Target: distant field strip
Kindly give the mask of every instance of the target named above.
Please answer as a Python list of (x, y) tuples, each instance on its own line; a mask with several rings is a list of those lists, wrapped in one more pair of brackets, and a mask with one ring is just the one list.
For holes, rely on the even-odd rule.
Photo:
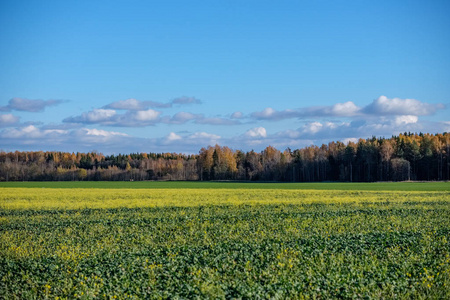
[(344, 190), (367, 191), (450, 191), (450, 182), (380, 182), (368, 183), (328, 182), (320, 183), (316, 182), (312, 183), (304, 182), (300, 183), (260, 182), (221, 182), (207, 181), (203, 182), (195, 181), (136, 181), (132, 182), (128, 181), (70, 181), (66, 182), (51, 181), (47, 182), (0, 182), (0, 188), (81, 188), (104, 189), (252, 189), (273, 189), (282, 190), (286, 189), (297, 190)]
[(181, 298), (250, 299), (258, 298), (299, 299), (303, 298), (426, 299), (450, 299), (450, 190), (425, 191), (257, 189), (242, 188), (216, 189), (187, 188), (117, 189), (61, 188), (5, 188), (0, 188), (0, 298), (11, 299), (49, 298), (153, 299)]

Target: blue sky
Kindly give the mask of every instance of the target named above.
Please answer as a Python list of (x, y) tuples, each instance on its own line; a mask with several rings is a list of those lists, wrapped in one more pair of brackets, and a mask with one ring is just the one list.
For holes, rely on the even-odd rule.
[(405, 131), (438, 133), (450, 130), (450, 1), (434, 1), (12, 1), (0, 1), (0, 148), (6, 151), (19, 150), (99, 151), (104, 153), (155, 152), (197, 153), (201, 147), (218, 144), (236, 149), (260, 151), (270, 144), (281, 150), (339, 140), (346, 141), (375, 136), (389, 136)]

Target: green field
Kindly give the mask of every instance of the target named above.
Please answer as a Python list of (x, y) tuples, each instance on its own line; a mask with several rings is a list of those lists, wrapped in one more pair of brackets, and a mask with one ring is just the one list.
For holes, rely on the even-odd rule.
[(195, 181), (191, 182), (181, 181), (137, 181), (133, 182), (115, 181), (83, 181), (73, 182), (0, 182), (0, 188), (5, 187), (28, 188), (91, 188), (114, 189), (189, 189), (287, 189), (299, 189), (303, 190), (307, 189), (320, 190), (360, 190), (377, 191), (450, 191), (450, 182), (386, 182), (364, 183), (342, 183), (338, 182), (328, 183), (271, 183), (249, 182), (201, 182)]
[(75, 298), (128, 299), (210, 298), (225, 299), (285, 298), (302, 299), (359, 298), (450, 299), (450, 198), (449, 183), (298, 184), (147, 182), (105, 182), (47, 183), (34, 182), (30, 183), (0, 183), (0, 299), (71, 299)]

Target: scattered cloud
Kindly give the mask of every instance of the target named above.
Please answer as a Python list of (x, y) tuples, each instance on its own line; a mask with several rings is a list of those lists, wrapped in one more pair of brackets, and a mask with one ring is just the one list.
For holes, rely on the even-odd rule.
[(361, 108), (356, 105), (351, 101), (343, 103), (339, 103), (329, 106), (316, 106), (299, 109), (296, 113), (295, 116), (299, 118), (322, 117), (354, 117), (360, 115)]
[(14, 125), (18, 123), (20, 118), (11, 114), (0, 114), (0, 127), (6, 127)]
[(166, 138), (166, 140), (170, 142), (180, 140), (183, 138), (181, 136), (176, 134), (173, 132), (171, 132)]
[(163, 121), (164, 123), (173, 124), (183, 124), (189, 121), (194, 120), (201, 118), (203, 118), (203, 115), (199, 114), (194, 114), (187, 112), (178, 112), (170, 118), (168, 117), (164, 118)]
[(324, 125), (322, 123), (318, 122), (312, 122), (307, 124), (306, 124), (303, 129), (303, 131), (304, 133), (315, 134), (320, 131), (324, 128)]
[(445, 105), (441, 104), (432, 104), (421, 102), (417, 100), (413, 99), (406, 99), (394, 98), (390, 99), (385, 96), (380, 96), (379, 98), (374, 100), (370, 105), (366, 106), (363, 110), (366, 114), (385, 115), (413, 115), (417, 116), (430, 115), (434, 114), (438, 109), (443, 109)]
[(0, 137), (3, 139), (33, 139), (52, 138), (66, 134), (67, 134), (67, 131), (54, 129), (52, 130), (42, 130), (38, 128), (33, 125), (23, 127), (19, 128), (9, 128), (4, 130), (0, 133)]
[(267, 137), (267, 133), (265, 128), (263, 127), (258, 127), (250, 129), (244, 134), (246, 137), (255, 138), (265, 138)]
[(361, 137), (366, 138), (373, 135), (380, 136), (391, 136), (406, 131), (417, 132), (422, 131), (426, 128), (432, 131), (430, 126), (425, 126), (417, 121), (416, 116), (401, 116), (401, 117), (390, 119), (391, 118), (370, 119), (364, 120), (362, 119), (351, 122), (321, 122), (317, 121), (305, 123), (305, 124), (296, 130), (289, 130), (280, 132), (276, 135), (279, 137), (299, 139), (325, 140), (329, 141), (336, 140), (342, 140), (348, 138)]
[(261, 120), (266, 120), (275, 121), (285, 119), (295, 118), (296, 117), (298, 113), (292, 110), (277, 111), (270, 107), (263, 109), (263, 111), (257, 112), (252, 113), (251, 115), (254, 119)]
[(385, 117), (379, 118), (363, 118), (357, 119), (351, 122), (341, 122), (319, 121), (307, 122), (297, 129), (288, 129), (265, 135), (257, 128), (249, 129), (244, 134), (226, 140), (226, 145), (239, 149), (247, 150), (256, 147), (260, 147), (259, 150), (269, 145), (274, 146), (281, 150), (287, 148), (296, 149), (313, 144), (318, 145), (332, 141), (341, 141), (345, 143), (349, 141), (356, 141), (360, 138), (367, 138), (373, 136), (386, 136), (397, 135), (403, 132), (441, 132), (450, 131), (450, 122), (430, 122), (424, 121), (420, 122), (417, 116), (399, 116), (394, 118)]
[(91, 111), (82, 113), (81, 115), (67, 118), (63, 120), (64, 123), (81, 124), (96, 124), (108, 126), (129, 127), (138, 127), (151, 126), (159, 123), (172, 124), (184, 124), (190, 121), (192, 121), (197, 124), (214, 125), (235, 125), (240, 124), (240, 121), (219, 117), (207, 118), (202, 114), (195, 114), (187, 112), (178, 112), (171, 117), (169, 116), (161, 116), (161, 112), (151, 109), (135, 111), (131, 110), (121, 114), (113, 109), (108, 109), (103, 108), (99, 109), (94, 109)]
[(171, 103), (165, 103), (149, 101), (140, 101), (132, 98), (130, 99), (117, 101), (107, 105), (102, 108), (108, 109), (125, 110), (136, 110), (134, 111), (143, 110), (147, 110), (150, 108), (167, 108), (172, 106)]
[(172, 104), (182, 104), (180, 105), (189, 104), (200, 104), (202, 103), (201, 100), (198, 99), (194, 97), (189, 97), (184, 96), (176, 98), (171, 101)]
[(141, 111), (136, 111), (134, 115), (136, 120), (141, 121), (145, 121), (143, 122), (149, 121), (153, 121), (157, 120), (160, 114), (161, 113), (151, 109), (147, 109), (149, 110)]
[(212, 125), (235, 125), (241, 123), (238, 121), (225, 118), (218, 117), (210, 118), (205, 118), (203, 114), (195, 114), (187, 112), (179, 112), (169, 118), (170, 117), (166, 117), (162, 118), (162, 123), (175, 124), (184, 124), (190, 121), (192, 121), (197, 124)]
[(342, 122), (343, 123), (325, 122), (311, 122), (304, 125), (304, 126), (299, 129), (300, 135), (301, 136), (306, 136), (311, 137), (320, 133), (327, 132), (328, 134), (332, 132), (336, 133), (336, 131), (342, 132), (344, 130), (348, 130), (348, 129), (350, 125), (351, 124)]
[[(182, 111), (176, 113), (172, 116), (161, 116), (161, 112), (148, 108), (156, 102), (140, 101), (133, 99), (129, 99), (112, 103), (102, 108), (83, 113), (78, 116), (70, 117), (63, 120), (64, 123), (92, 124), (125, 127), (139, 127), (155, 125), (159, 123), (172, 124), (184, 124), (190, 122), (195, 124), (225, 126), (244, 124), (242, 120), (251, 121), (278, 121), (295, 118), (300, 121), (313, 120), (308, 123), (310, 133), (321, 131), (320, 126), (327, 128), (323, 119), (337, 119), (341, 118), (353, 120), (372, 118), (394, 117), (397, 125), (404, 125), (418, 122), (418, 116), (429, 115), (444, 107), (442, 104), (431, 104), (412, 99), (389, 98), (381, 96), (365, 107), (359, 107), (354, 102), (349, 101), (328, 106), (316, 106), (294, 109), (277, 110), (268, 107), (261, 111), (255, 112), (246, 117), (239, 110), (226, 117), (206, 117), (202, 114), (198, 114)], [(165, 105), (201, 103), (199, 99), (193, 97), (180, 97)], [(115, 110), (127, 110), (123, 113), (119, 113)], [(163, 106), (162, 102), (158, 104), (159, 106)]]
[(85, 134), (87, 136), (106, 137), (117, 136), (130, 136), (126, 134), (118, 132), (101, 130), (97, 129), (90, 129), (86, 128), (85, 129), (81, 129)]
[(360, 110), (361, 110), (360, 107), (356, 106), (353, 102), (349, 101), (348, 102), (342, 103), (338, 103), (330, 107), (331, 108), (326, 108), (325, 111), (326, 112), (331, 116), (343, 116), (345, 117), (358, 115)]
[(46, 107), (50, 106), (54, 106), (62, 103), (67, 101), (61, 100), (39, 100), (41, 99), (36, 100), (21, 98), (16, 97), (9, 100), (8, 105), (6, 106), (0, 107), (0, 111), (10, 111), (14, 110), (17, 111), (36, 112), (40, 112), (44, 111)]
[(187, 112), (179, 112), (171, 117), (163, 117), (161, 120), (162, 123), (173, 124), (184, 124), (190, 121), (192, 121), (197, 124), (212, 125), (233, 125), (240, 124), (240, 122), (236, 120), (233, 120), (225, 118), (218, 117), (210, 118), (205, 118), (203, 114), (195, 114)]
[[(203, 132), (188, 133), (183, 135), (172, 132), (162, 140), (156, 139), (153, 143), (166, 146), (177, 147), (181, 149), (190, 149), (189, 153), (194, 153), (199, 152), (200, 148), (208, 145), (213, 145), (217, 144), (221, 140), (221, 136), (214, 134)], [(173, 147), (170, 151), (174, 151)], [(182, 150), (177, 151), (183, 152)]]
[(32, 125), (14, 128), (10, 127), (0, 130), (0, 148), (7, 151), (24, 150), (89, 151), (93, 149), (97, 149), (104, 153), (155, 152), (171, 152), (198, 153), (201, 147), (218, 144), (246, 151), (253, 149), (260, 151), (270, 145), (282, 150), (287, 148), (296, 149), (313, 144), (317, 145), (339, 140), (345, 142), (354, 141), (361, 137), (366, 138), (372, 136), (389, 136), (406, 131), (417, 132), (439, 132), (450, 131), (450, 122), (414, 122), (415, 118), (402, 118), (363, 119), (351, 122), (308, 122), (298, 128), (279, 131), (269, 135), (264, 127), (258, 127), (252, 128), (230, 137), (223, 137), (214, 133), (201, 131), (197, 132), (171, 132), (165, 136), (148, 138), (132, 136), (123, 132), (106, 130), (98, 128), (83, 128), (49, 129), (44, 126), (40, 127)]
[(441, 131), (446, 132), (450, 132), (450, 121), (444, 121), (446, 122), (441, 122), (441, 124), (444, 129)]
[(218, 117), (214, 117), (216, 118), (200, 118), (196, 119), (195, 123), (199, 124), (216, 125), (235, 125), (240, 124), (240, 122), (236, 120), (234, 120)]
[(198, 99), (194, 97), (188, 97), (184, 96), (182, 97), (176, 98), (168, 102), (142, 101), (132, 98), (129, 99), (116, 101), (102, 107), (104, 109), (124, 110), (133, 111), (142, 111), (147, 110), (151, 108), (169, 108), (173, 106), (173, 104), (181, 105), (196, 104), (201, 104), (202, 102)]
[(128, 111), (123, 114), (118, 114), (115, 110), (109, 109), (94, 109), (94, 110), (81, 114), (80, 116), (70, 117), (63, 120), (64, 123), (92, 124), (98, 124), (107, 126), (130, 127), (140, 127), (153, 125), (159, 121), (160, 112), (151, 109), (140, 111)]
[(405, 115), (401, 116), (396, 116), (395, 119), (394, 123), (398, 126), (404, 125), (417, 123), (418, 121), (418, 116), (410, 115)]
[(193, 134), (188, 136), (189, 139), (196, 140), (219, 140), (221, 137), (218, 135), (208, 133), (204, 132), (197, 132)]
[(251, 117), (257, 120), (263, 120), (276, 121), (293, 118), (304, 119), (315, 117), (341, 117), (352, 118), (364, 116), (390, 116), (394, 115), (399, 116), (421, 116), (434, 114), (438, 110), (446, 107), (442, 104), (432, 104), (423, 102), (413, 99), (404, 99), (396, 98), (390, 99), (384, 96), (381, 96), (370, 104), (364, 107), (360, 107), (351, 101), (343, 103), (339, 103), (329, 106), (316, 106), (297, 109), (289, 109), (278, 111), (271, 108), (265, 108), (263, 111), (251, 113)]
[(40, 125), (41, 130), (54, 129), (68, 130), (75, 129), (79, 129), (80, 127), (80, 125), (75, 123), (52, 123), (46, 124), (40, 123), (37, 123), (28, 125)]
[(117, 149), (121, 149), (133, 143), (129, 142), (137, 139), (124, 133), (99, 129), (82, 128), (69, 130), (55, 129), (43, 129), (29, 124), (29, 126), (14, 128), (8, 128), (0, 131), (0, 147), (8, 151), (19, 150), (43, 150), (74, 151), (90, 151), (93, 149), (101, 149), (109, 151)]
[(94, 109), (94, 110), (87, 112), (83, 113), (79, 116), (74, 117), (70, 117), (63, 120), (63, 122), (72, 123), (81, 123), (90, 124), (101, 123), (111, 121), (114, 116), (116, 115), (116, 111), (111, 109)]
[(255, 112), (250, 115), (257, 120), (267, 120), (274, 121), (286, 119), (297, 118), (302, 119), (314, 117), (351, 117), (356, 116), (360, 114), (361, 108), (355, 105), (352, 101), (342, 103), (338, 103), (334, 105), (330, 106), (322, 106), (308, 107), (294, 110), (292, 109), (288, 109), (280, 111), (277, 111), (272, 108), (266, 108), (260, 112)]
[[(289, 147), (294, 150), (311, 144), (319, 144), (337, 140), (346, 141), (373, 136), (392, 136), (404, 131), (417, 132), (439, 132), (450, 131), (450, 122), (427, 121), (427, 116), (434, 114), (445, 106), (441, 104), (431, 104), (412, 99), (389, 98), (381, 96), (365, 106), (359, 106), (350, 101), (327, 106), (314, 106), (296, 109), (275, 110), (269, 107), (261, 111), (244, 115), (240, 110), (228, 115), (210, 117), (203, 114), (176, 110), (173, 115), (165, 115), (149, 107), (168, 107), (174, 104), (185, 104), (200, 103), (198, 99), (186, 97), (177, 98), (167, 104), (131, 99), (119, 101), (64, 119), (62, 124), (35, 122), (20, 122), (19, 117), (9, 113), (0, 115), (0, 148), (14, 150), (19, 149), (32, 150), (39, 149), (69, 151), (87, 151), (97, 149), (111, 153), (140, 151), (197, 153), (201, 147), (218, 144), (248, 151), (252, 149), (261, 150), (269, 145), (282, 149)], [(184, 125), (181, 131), (171, 132), (163, 136), (149, 136), (141, 137), (130, 135), (131, 129), (126, 132), (105, 130), (104, 126), (127, 127), (139, 127), (152, 126), (160, 124)], [(38, 111), (53, 103), (47, 102), (33, 108), (13, 99), (1, 110), (9, 110), (27, 106), (29, 111)], [(298, 120), (286, 128), (282, 123), (270, 127), (270, 135), (266, 129), (270, 121), (280, 121), (294, 118)], [(219, 132), (205, 132), (203, 128), (212, 128), (199, 125), (211, 125), (222, 126)], [(243, 129), (242, 125), (256, 122), (262, 125)], [(228, 135), (222, 130), (231, 125), (236, 126), (234, 131), (229, 131)], [(291, 128), (294, 123), (296, 128)]]
[(231, 116), (231, 119), (239, 119), (243, 118), (243, 113), (239, 111), (234, 112)]

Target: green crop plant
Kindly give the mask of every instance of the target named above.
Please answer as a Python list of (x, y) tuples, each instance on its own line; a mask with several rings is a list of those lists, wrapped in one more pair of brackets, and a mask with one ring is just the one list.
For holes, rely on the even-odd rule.
[(317, 299), (344, 298), (418, 298), (450, 298), (450, 191), (437, 191), (327, 190), (223, 188), (168, 189), (10, 188), (0, 188), (0, 295), (6, 299), (71, 299), (76, 298), (127, 299), (212, 298), (220, 299), (243, 298)]

